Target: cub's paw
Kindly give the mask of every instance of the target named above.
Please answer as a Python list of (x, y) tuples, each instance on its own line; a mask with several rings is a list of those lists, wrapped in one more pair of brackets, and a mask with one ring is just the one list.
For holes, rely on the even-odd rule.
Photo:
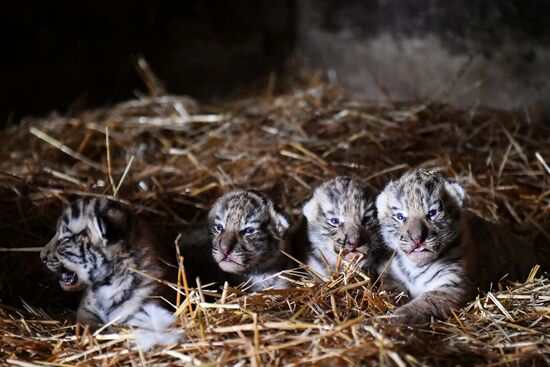
[(429, 314), (424, 313), (420, 310), (413, 307), (409, 307), (407, 303), (407, 305), (396, 308), (394, 315), (396, 315), (392, 319), (392, 323), (399, 325), (418, 325), (425, 324), (429, 322), (431, 318)]

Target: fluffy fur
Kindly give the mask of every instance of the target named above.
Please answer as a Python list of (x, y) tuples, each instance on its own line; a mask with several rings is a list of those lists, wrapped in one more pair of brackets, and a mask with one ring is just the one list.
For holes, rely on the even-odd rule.
[(157, 345), (169, 345), (177, 342), (180, 338), (180, 334), (170, 326), (177, 320), (174, 315), (156, 304), (150, 303), (146, 303), (127, 323), (136, 328), (133, 333), (136, 343), (142, 350), (146, 351)]
[(145, 226), (137, 221), (128, 209), (115, 201), (103, 198), (84, 198), (76, 201), (66, 208), (58, 220), (56, 233), (50, 242), (41, 250), (41, 258), (48, 268), (58, 274), (61, 287), (67, 291), (84, 290), (76, 317), (78, 323), (89, 325), (94, 330), (100, 325), (114, 320), (122, 324), (131, 324), (136, 316), (148, 311), (144, 309), (155, 301), (150, 297), (162, 295), (159, 284), (153, 280), (135, 273), (132, 269), (136, 269), (156, 278), (162, 278), (165, 272), (160, 265), (156, 254), (159, 250)]
[[(361, 182), (355, 178), (344, 176), (339, 176), (322, 184), (314, 190), (313, 194), (303, 207), (303, 214), (306, 220), (307, 234), (309, 244), (306, 256), (308, 266), (321, 275), (327, 276), (335, 266), (339, 254), (342, 253), (346, 260), (361, 255), (360, 265), (366, 271), (371, 271), (384, 255), (385, 251), (380, 236), (375, 204), (375, 195)], [(328, 262), (331, 269), (328, 269), (323, 260), (321, 253)]]
[(209, 213), (208, 220), (210, 232), (212, 257), (223, 271), (249, 279), (252, 284), (251, 290), (255, 291), (268, 287), (284, 288), (287, 283), (277, 277), (278, 273), (289, 268), (290, 264), (289, 260), (280, 250), (286, 250), (286, 243), (283, 238), (289, 226), (289, 221), (287, 215), (279, 209), (269, 197), (262, 193), (248, 190), (236, 190), (226, 194), (216, 201)]
[(444, 178), (440, 173), (423, 169), (408, 171), (397, 181), (390, 182), (377, 198), (378, 216), (384, 241), (395, 253), (389, 264), (383, 266), (386, 270), (382, 276), (383, 288), (399, 292), (404, 291), (412, 300), (396, 309), (396, 322), (415, 324), (428, 322), (431, 317), (440, 318), (445, 317), (451, 309), (461, 307), (470, 299), (474, 297), (478, 288), (485, 290), (507, 273), (512, 280), (523, 280), (537, 261), (532, 244), (500, 227), (466, 213), (462, 208), (466, 193), (458, 183)]

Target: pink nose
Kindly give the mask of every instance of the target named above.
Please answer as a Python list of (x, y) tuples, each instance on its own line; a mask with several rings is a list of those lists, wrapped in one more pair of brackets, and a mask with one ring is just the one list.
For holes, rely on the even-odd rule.
[(344, 253), (347, 254), (354, 252), (359, 246), (360, 248), (359, 244), (355, 243), (348, 243), (348, 244), (344, 246)]

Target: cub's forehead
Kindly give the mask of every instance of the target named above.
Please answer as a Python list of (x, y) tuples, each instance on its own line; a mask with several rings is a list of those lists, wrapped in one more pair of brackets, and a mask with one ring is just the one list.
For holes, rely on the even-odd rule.
[(424, 207), (433, 204), (433, 201), (438, 200), (443, 186), (443, 182), (439, 176), (427, 173), (415, 171), (405, 175), (400, 179), (392, 184), (390, 192), (392, 194), (390, 206), (399, 207), (406, 207), (413, 210), (416, 207)]
[(350, 209), (360, 210), (365, 207), (365, 204), (373, 200), (374, 196), (370, 194), (370, 192), (366, 186), (359, 181), (350, 177), (339, 177), (323, 184), (316, 189), (313, 196), (313, 200), (317, 200), (323, 209), (331, 208), (342, 209), (346, 208), (352, 210)]
[(246, 191), (240, 191), (227, 194), (218, 201), (214, 206), (214, 212), (219, 219), (232, 220), (247, 220), (267, 214), (271, 203), (268, 198)]

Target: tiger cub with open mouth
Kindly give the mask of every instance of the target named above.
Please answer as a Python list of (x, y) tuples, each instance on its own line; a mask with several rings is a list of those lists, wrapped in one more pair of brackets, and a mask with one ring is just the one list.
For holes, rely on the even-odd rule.
[(65, 209), (58, 220), (56, 234), (41, 251), (40, 257), (49, 269), (59, 275), (59, 283), (64, 290), (71, 291), (83, 290), (83, 294), (76, 315), (76, 321), (96, 329), (102, 324), (114, 322), (136, 326), (141, 329), (138, 342), (145, 350), (158, 342), (169, 343), (178, 339), (175, 334), (162, 334), (162, 330), (168, 328), (175, 320), (169, 312), (158, 305), (156, 297), (164, 295), (159, 283), (148, 277), (139, 274), (133, 270), (142, 272), (153, 278), (162, 278), (165, 274), (165, 269), (161, 266), (156, 254), (160, 250), (145, 226), (137, 221), (128, 208), (113, 200), (105, 198), (86, 198), (77, 200)]
[[(311, 197), (303, 207), (303, 224), (308, 242), (306, 248), (305, 259), (310, 268), (321, 275), (327, 277), (336, 265), (340, 252), (347, 261), (356, 256), (361, 256), (359, 266), (371, 276), (378, 263), (386, 257), (386, 251), (379, 233), (379, 227), (376, 214), (375, 195), (368, 187), (356, 178), (345, 176), (339, 176), (323, 183), (315, 189)], [(323, 256), (326, 260), (330, 268), (324, 263)]]
[(440, 173), (423, 169), (417, 169), (407, 172), (399, 179), (389, 183), (377, 198), (378, 215), (385, 244), (395, 252), (393, 258), (383, 266), (382, 283), (383, 288), (407, 294), (411, 300), (395, 310), (397, 323), (416, 324), (427, 322), (432, 318), (444, 318), (451, 309), (461, 307), (475, 296), (477, 289), (487, 290), (507, 273), (510, 280), (524, 280), (537, 262), (534, 245), (503, 228), (468, 213), (462, 207), (466, 192), (458, 183), (444, 178)]
[(286, 281), (278, 277), (279, 273), (291, 267), (291, 260), (281, 251), (289, 251), (284, 237), (289, 225), (288, 216), (276, 206), (268, 196), (260, 192), (249, 190), (235, 190), (224, 195), (214, 203), (208, 215), (208, 222), (210, 233), (211, 254), (218, 266), (225, 272), (236, 275), (241, 280), (249, 280), (251, 284), (250, 291), (254, 292), (268, 287), (283, 288), (287, 286)]

